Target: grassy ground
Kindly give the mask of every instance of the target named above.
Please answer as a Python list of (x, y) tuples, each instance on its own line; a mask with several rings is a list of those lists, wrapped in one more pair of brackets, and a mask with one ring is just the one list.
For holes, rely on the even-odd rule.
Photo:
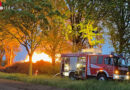
[(127, 81), (120, 82), (116, 81), (105, 81), (89, 80), (80, 80), (74, 81), (67, 79), (69, 78), (65, 78), (55, 77), (55, 78), (52, 76), (43, 75), (35, 76), (30, 77), (24, 74), (11, 74), (1, 73), (0, 71), (0, 78), (5, 79), (15, 80), (24, 82), (29, 83), (31, 83), (38, 84), (51, 86), (63, 88), (69, 88), (71, 90), (130, 90), (130, 83)]

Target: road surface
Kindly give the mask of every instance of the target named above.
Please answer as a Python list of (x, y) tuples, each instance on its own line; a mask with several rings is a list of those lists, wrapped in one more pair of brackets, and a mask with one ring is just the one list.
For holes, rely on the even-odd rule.
[(17, 81), (7, 80), (4, 79), (0, 79), (0, 90), (66, 90), (68, 89), (64, 89), (53, 87), (48, 86), (38, 85), (30, 84)]

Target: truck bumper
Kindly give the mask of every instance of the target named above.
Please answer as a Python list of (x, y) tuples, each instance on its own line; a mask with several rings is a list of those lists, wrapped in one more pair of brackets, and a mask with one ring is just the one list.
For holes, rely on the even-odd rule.
[(120, 75), (114, 74), (113, 77), (114, 80), (129, 80), (130, 78), (130, 76), (128, 75)]

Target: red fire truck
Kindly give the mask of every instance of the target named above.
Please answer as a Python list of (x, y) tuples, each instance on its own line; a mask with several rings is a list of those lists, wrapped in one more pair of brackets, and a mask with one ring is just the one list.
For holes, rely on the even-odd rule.
[(120, 80), (129, 80), (129, 74), (128, 69), (127, 62), (123, 57), (118, 55), (116, 56), (112, 54), (108, 55), (104, 55), (98, 54), (94, 55), (89, 53), (77, 53), (73, 54), (63, 54), (61, 55), (62, 59), (61, 64), (61, 75), (63, 76), (67, 76), (73, 80), (76, 79), (86, 79), (90, 77), (95, 77), (99, 80), (103, 80), (112, 79), (117, 80), (115, 79)]

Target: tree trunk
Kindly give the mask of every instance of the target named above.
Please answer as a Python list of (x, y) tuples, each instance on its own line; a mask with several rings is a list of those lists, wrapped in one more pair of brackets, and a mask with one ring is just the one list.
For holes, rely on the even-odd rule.
[(0, 66), (2, 66), (2, 57), (0, 55)]
[(29, 76), (32, 76), (32, 54), (29, 54), (29, 74), (28, 72)]
[(13, 51), (11, 47), (10, 52), (10, 59), (9, 64), (11, 65), (13, 62)]
[(52, 66), (55, 67), (55, 55), (52, 55)]
[(10, 62), (9, 57), (9, 56), (7, 52), (6, 51), (5, 57), (6, 55), (6, 63), (7, 61), (6, 65), (9, 65), (9, 60)]
[(52, 57), (52, 73), (55, 73), (55, 54), (53, 54)]
[(2, 49), (0, 52), (0, 66), (2, 66), (3, 57), (5, 53), (4, 49), (3, 51)]

